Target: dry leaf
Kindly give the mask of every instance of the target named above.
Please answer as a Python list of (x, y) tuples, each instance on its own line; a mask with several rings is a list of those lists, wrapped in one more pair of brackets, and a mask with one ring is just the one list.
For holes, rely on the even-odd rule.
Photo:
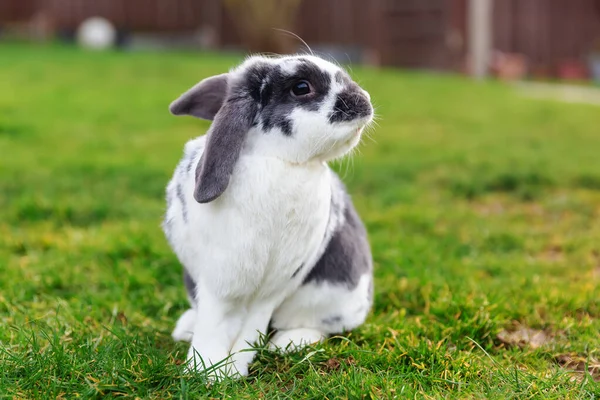
[(332, 358), (328, 360), (324, 363), (324, 365), (325, 369), (330, 370), (330, 371), (339, 369), (340, 365), (340, 363), (337, 359), (333, 358)]
[(600, 382), (600, 361), (593, 358), (589, 358), (576, 354), (570, 353), (562, 354), (556, 357), (556, 360), (561, 367), (571, 370), (578, 373), (582, 374), (587, 371), (592, 377), (596, 382)]
[(127, 325), (128, 320), (125, 314), (121, 311), (116, 315), (117, 320), (124, 326)]
[(503, 343), (510, 346), (518, 346), (521, 348), (528, 346), (534, 349), (538, 348), (550, 342), (551, 338), (547, 332), (526, 327), (518, 324), (513, 331), (503, 330), (497, 334), (497, 338)]

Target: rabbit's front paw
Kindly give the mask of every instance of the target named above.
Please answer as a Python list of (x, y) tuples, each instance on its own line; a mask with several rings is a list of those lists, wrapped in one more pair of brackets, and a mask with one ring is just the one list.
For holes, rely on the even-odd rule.
[(172, 336), (175, 341), (180, 341), (191, 342), (193, 337), (193, 332), (194, 326), (196, 319), (196, 310), (192, 309), (189, 309), (183, 313), (177, 322), (176, 326), (173, 332), (172, 331)]
[(225, 357), (221, 359), (216, 358), (218, 362), (212, 362), (212, 358), (202, 357), (201, 354), (196, 351), (191, 347), (188, 356), (188, 360), (185, 369), (186, 373), (195, 374), (205, 374), (207, 379), (210, 381), (218, 381), (227, 378), (239, 378), (248, 375), (248, 361), (246, 357), (236, 357), (238, 354)]
[(272, 350), (278, 351), (283, 353), (296, 351), (306, 346), (323, 341), (327, 337), (324, 333), (318, 330), (309, 328), (296, 328), (298, 329), (279, 330), (269, 342), (269, 348)]

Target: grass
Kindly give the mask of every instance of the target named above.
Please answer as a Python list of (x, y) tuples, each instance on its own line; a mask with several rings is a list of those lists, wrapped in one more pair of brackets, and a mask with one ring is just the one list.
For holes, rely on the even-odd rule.
[[(157, 53), (87, 53), (67, 48), (0, 45), (0, 398), (57, 398), (121, 396), (144, 398), (499, 398), (593, 398), (600, 395), (597, 370), (590, 367), (600, 356), (600, 116), (598, 107), (522, 98), (510, 87), (495, 83), (478, 84), (459, 77), (355, 68), (352, 74), (371, 92), (381, 119), (372, 141), (366, 140), (356, 158), (337, 164), (368, 227), (376, 266), (376, 288), (373, 312), (361, 328), (294, 355), (281, 356), (261, 349), (247, 379), (207, 385), (201, 377), (186, 376), (181, 369), (187, 346), (173, 343), (169, 335), (178, 316), (187, 307), (179, 265), (158, 228), (164, 208), (163, 191), (187, 140), (206, 131), (208, 123), (173, 117), (167, 112), (168, 103), (200, 78), (221, 72), (240, 60), (234, 56)], [(549, 338), (541, 347), (511, 346), (497, 338), (498, 333), (521, 326), (543, 331)], [(556, 360), (568, 354), (583, 359), (579, 372), (573, 372)]]

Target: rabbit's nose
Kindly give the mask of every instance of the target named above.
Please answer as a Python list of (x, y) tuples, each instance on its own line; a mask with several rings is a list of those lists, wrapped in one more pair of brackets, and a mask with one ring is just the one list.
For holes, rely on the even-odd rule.
[(365, 92), (361, 89), (360, 91), (343, 91), (337, 95), (335, 103), (332, 112), (329, 117), (329, 122), (348, 122), (356, 119), (370, 116), (373, 113), (371, 104), (367, 96), (362, 93)]

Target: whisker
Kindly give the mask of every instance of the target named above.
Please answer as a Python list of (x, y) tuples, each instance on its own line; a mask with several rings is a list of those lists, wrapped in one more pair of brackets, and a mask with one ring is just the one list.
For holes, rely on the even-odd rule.
[(366, 133), (365, 131), (365, 135), (367, 138), (369, 140), (375, 144), (377, 144), (376, 138), (375, 140), (370, 133)]
[(263, 52), (259, 53), (255, 53), (258, 55), (268, 58), (277, 58), (281, 57), (281, 54), (270, 52)]
[(307, 43), (298, 35), (290, 31), (284, 29), (276, 28), (272, 28), (275, 30), (292, 36), (299, 40), (300, 42), (304, 44), (304, 45), (308, 50), (312, 56), (314, 56), (314, 52), (313, 51)]
[(366, 137), (374, 143), (377, 144), (377, 141), (374, 139), (373, 134), (375, 130), (376, 129), (378, 124), (374, 123), (373, 124), (366, 127), (365, 128), (363, 132)]
[(341, 179), (345, 180), (348, 176), (353, 149), (349, 151), (349, 153), (344, 156), (340, 158), (340, 162), (343, 170), (344, 170), (343, 178)]
[(350, 108), (343, 98), (344, 97), (338, 97), (338, 99), (340, 99), (345, 106), (345, 107), (349, 109)]
[[(340, 112), (349, 117), (350, 117), (350, 114), (344, 111), (338, 107), (334, 107), (335, 110)], [(342, 101), (343, 103), (343, 99), (341, 99)], [(346, 107), (348, 107), (347, 104)]]

